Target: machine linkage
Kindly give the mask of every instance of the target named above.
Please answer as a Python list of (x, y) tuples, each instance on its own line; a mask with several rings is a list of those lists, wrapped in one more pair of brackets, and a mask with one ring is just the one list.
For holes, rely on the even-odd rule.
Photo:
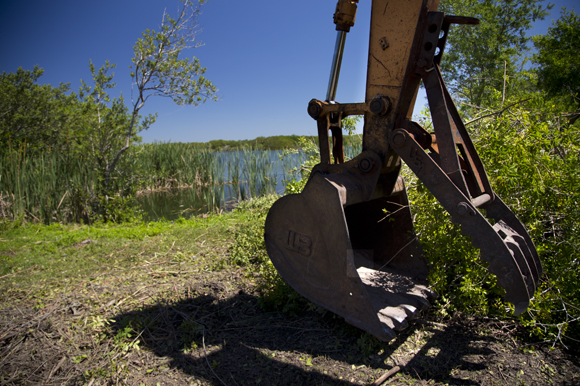
[[(282, 197), (270, 208), (265, 227), (265, 241), (270, 258), (284, 279), (298, 292), (315, 303), (343, 317), (348, 322), (386, 341), (391, 339), (436, 298), (427, 281), (429, 266), (413, 228), (412, 215), (403, 178), (399, 175), (403, 160), (432, 193), (481, 253), (481, 258), (489, 263), (489, 271), (497, 276), (498, 284), (506, 290), (505, 300), (514, 304), (516, 315), (526, 310), (539, 282), (542, 268), (536, 249), (524, 226), (494, 192), (481, 161), (441, 76), (439, 65), (451, 23), (478, 24), (478, 19), (446, 15), (436, 11), (438, 0), (411, 0), (403, 1), (373, 0), (365, 103), (338, 103), (334, 101), (346, 32), (354, 25), (357, 0), (339, 0), (335, 20), (339, 32), (326, 101), (310, 100), (307, 113), (317, 121), (321, 161), (314, 169), (302, 193)], [(350, 115), (364, 115), (363, 152), (345, 163), (342, 141), (341, 119)], [(410, 119), (421, 80), (425, 86), (435, 132), (429, 133)]]

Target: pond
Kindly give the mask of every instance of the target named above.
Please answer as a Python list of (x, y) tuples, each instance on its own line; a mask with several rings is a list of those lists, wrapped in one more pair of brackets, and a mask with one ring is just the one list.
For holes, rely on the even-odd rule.
[(240, 151), (216, 152), (213, 164), (214, 171), (219, 177), (212, 186), (197, 186), (193, 188), (186, 188), (156, 191), (140, 194), (137, 199), (145, 221), (154, 221), (162, 219), (173, 221), (181, 217), (186, 218), (200, 214), (222, 210), (231, 210), (238, 201), (267, 194), (275, 193), (282, 194), (287, 183), (294, 178), (300, 179), (299, 174), (290, 172), (292, 169), (302, 164), (307, 157), (302, 151), (291, 154), (285, 154), (281, 151)]

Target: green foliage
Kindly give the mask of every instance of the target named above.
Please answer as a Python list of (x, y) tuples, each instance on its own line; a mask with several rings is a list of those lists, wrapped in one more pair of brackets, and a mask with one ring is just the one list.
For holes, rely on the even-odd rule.
[[(455, 97), (469, 105), (484, 106), (489, 103), (491, 91), (504, 89), (504, 79), (508, 91), (520, 88), (515, 79), (516, 71), (524, 61), (529, 38), (526, 34), (535, 20), (542, 20), (548, 13), (540, 4), (543, 0), (442, 0), (438, 9), (448, 14), (475, 17), (480, 20), (480, 25), (453, 25), (450, 30), (441, 66), (445, 80)], [(510, 78), (506, 78), (506, 73), (512, 74)]]
[(265, 215), (256, 214), (250, 214), (250, 223), (239, 230), (234, 235), (234, 242), (230, 249), (231, 257), (233, 263), (242, 266), (246, 266), (250, 264), (260, 264), (269, 263), (269, 258), (266, 252), (265, 248), (263, 232), (264, 232), (264, 228), (263, 224), (265, 220)]
[(341, 124), (344, 131), (348, 132), (349, 136), (352, 136), (356, 134), (356, 126), (360, 121), (363, 117), (359, 115), (357, 116), (350, 116), (343, 118)]
[[(305, 137), (300, 137), (298, 142), (300, 147), (306, 158), (302, 164), (293, 168), (289, 172), (295, 176), (286, 184), (285, 194), (291, 194), (300, 193), (303, 189), (307, 182), (313, 167), (320, 162), (320, 155), (317, 143), (313, 139)], [(291, 149), (282, 154), (284, 156), (297, 152)]]
[[(250, 148), (258, 150), (284, 150), (293, 149), (298, 150), (302, 148), (303, 143), (300, 138), (305, 138), (316, 143), (318, 137), (308, 136), (286, 135), (279, 135), (281, 136), (259, 137), (249, 140), (212, 140), (207, 143), (193, 143), (192, 145), (203, 147), (208, 147), (216, 151), (227, 151), (238, 150), (246, 148)], [(348, 132), (354, 133), (356, 123), (359, 119), (348, 117), (343, 120), (343, 128)], [(343, 136), (345, 147), (350, 147), (360, 141), (358, 135), (351, 134)]]
[(134, 46), (132, 75), (136, 91), (129, 110), (122, 96), (112, 99), (107, 93), (115, 86), (111, 72), (116, 66), (107, 62), (97, 70), (92, 62), (89, 63), (92, 83), (82, 82), (78, 95), (73, 93), (67, 95), (68, 85), (62, 85), (58, 88), (38, 85), (37, 80), (44, 72), (36, 66), (33, 71), (19, 70), (13, 74), (3, 73), (0, 77), (0, 160), (3, 174), (0, 178), (1, 217), (34, 219), (49, 223), (56, 221), (73, 221), (89, 223), (96, 221), (128, 222), (136, 217), (135, 196), (138, 189), (135, 144), (140, 142), (139, 132), (148, 128), (156, 119), (152, 114), (142, 119), (138, 113), (150, 96), (167, 96), (179, 104), (197, 105), (209, 98), (215, 99), (215, 88), (203, 75), (205, 69), (201, 67), (198, 60), (180, 59), (181, 52), (185, 49), (195, 47), (196, 23), (200, 7), (191, 1), (184, 1), (175, 20), (165, 13), (160, 32), (146, 30)]
[(148, 189), (169, 188), (204, 186), (211, 183), (216, 177), (213, 172), (216, 158), (212, 152), (206, 147), (185, 143), (153, 143), (151, 144), (142, 144), (135, 149), (136, 155), (137, 168), (142, 180), (142, 185)]
[(1, 73), (0, 78), (0, 153), (6, 152), (9, 147), (17, 148), (26, 144), (28, 151), (35, 152), (67, 148), (68, 142), (73, 139), (74, 135), (76, 116), (70, 113), (78, 103), (74, 94), (66, 95), (70, 87), (63, 83), (57, 88), (47, 85), (37, 85), (38, 78), (43, 74), (43, 70), (35, 66), (31, 72), (20, 68), (14, 73)]
[(84, 151), (88, 155), (84, 161), (96, 171), (96, 180), (93, 185), (94, 193), (91, 204), (97, 219), (105, 221), (121, 222), (133, 219), (135, 207), (134, 200), (137, 189), (137, 181), (135, 177), (134, 161), (131, 156), (132, 152), (121, 158), (122, 154), (133, 144), (140, 141), (136, 133), (147, 128), (155, 119), (151, 116), (147, 118), (140, 124), (134, 124), (122, 97), (111, 99), (106, 91), (115, 87), (112, 81), (113, 75), (109, 75), (109, 71), (116, 67), (108, 62), (97, 71), (91, 61), (89, 65), (93, 82), (93, 87), (83, 81), (79, 93), (79, 99), (82, 103), (82, 123)]
[[(574, 339), (580, 338), (578, 322), (572, 322), (580, 316), (580, 295), (577, 290), (580, 285), (579, 261), (580, 213), (577, 203), (580, 199), (577, 187), (580, 183), (579, 161), (580, 135), (578, 129), (562, 118), (561, 109), (540, 93), (534, 93), (524, 103), (520, 100), (508, 100), (504, 103), (510, 107), (474, 120), (468, 127), (495, 191), (527, 226), (539, 252), (545, 273), (541, 287), (535, 295), (529, 312), (520, 317), (525, 324), (533, 327), (535, 333), (543, 339), (554, 341), (568, 336)], [(450, 222), (449, 215), (439, 206), (434, 197), (410, 175), (410, 198), (416, 218), (416, 227), (426, 255), (433, 264), (430, 279), (436, 291), (440, 294), (439, 311), (443, 314), (457, 311), (508, 316), (513, 311), (501, 301), (503, 291), (497, 286), (495, 277), (487, 272), (486, 263), (479, 259), (479, 253), (461, 233), (460, 227)], [(500, 106), (502, 95), (497, 93), (492, 105)]]
[(294, 316), (298, 315), (308, 307), (311, 303), (299, 294), (287, 284), (271, 263), (263, 268), (261, 272), (261, 277), (258, 285), (258, 289), (261, 295), (259, 299), (259, 304), (264, 310), (282, 312), (288, 315)]
[(265, 248), (264, 235), (264, 229), (265, 219), (269, 209), (272, 205), (279, 197), (276, 195), (270, 195), (241, 202), (235, 211), (243, 213), (247, 216), (248, 223), (241, 226), (235, 231), (233, 237), (234, 241), (229, 249), (233, 263), (240, 266), (259, 266), (271, 264)]
[(208, 79), (203, 76), (206, 70), (195, 57), (182, 59), (180, 56), (183, 50), (199, 47), (200, 43), (195, 43), (195, 38), (198, 32), (197, 22), (200, 12), (200, 5), (205, 1), (198, 1), (182, 0), (182, 6), (176, 18), (172, 18), (169, 14), (165, 14), (159, 31), (147, 29), (138, 40), (134, 47), (134, 56), (132, 60), (131, 73), (138, 92), (134, 101), (134, 110), (139, 110), (150, 96), (170, 97), (177, 105), (197, 105), (209, 99), (217, 100), (216, 88)]
[(580, 212), (577, 203), (580, 199), (577, 187), (580, 183), (580, 173), (577, 167), (580, 161), (580, 131), (562, 118), (556, 106), (539, 96), (528, 104), (499, 117), (492, 122), (481, 123), (481, 136), (478, 142), (481, 154), (486, 163), (490, 178), (497, 192), (529, 228), (543, 263), (545, 274), (542, 291), (537, 292), (529, 316), (538, 325), (544, 326), (543, 336), (553, 339), (567, 332), (575, 339), (580, 338), (580, 329), (577, 323), (567, 324), (574, 318), (580, 316), (580, 295), (577, 290), (580, 284), (579, 255), (580, 228), (576, 225), (580, 222)]
[[(290, 170), (302, 158), (302, 153), (289, 155), (278, 160), (275, 154), (250, 148), (226, 153), (215, 152), (206, 147), (184, 143), (156, 143), (133, 146), (117, 165), (115, 177), (109, 180), (108, 185), (103, 184), (106, 167), (100, 167), (91, 156), (54, 152), (36, 154), (29, 152), (27, 146), (0, 155), (0, 193), (0, 217), (14, 219), (21, 217), (40, 220), (45, 223), (60, 222), (130, 221), (137, 216), (135, 209), (135, 191), (139, 189), (143, 191), (177, 188), (189, 188), (199, 202), (204, 202), (208, 211), (223, 209), (225, 192), (239, 200), (273, 193), (279, 181), (285, 177), (279, 170)], [(97, 155), (98, 139), (96, 137), (94, 150)]]
[(241, 140), (237, 141), (233, 140), (213, 140), (208, 142), (209, 147), (213, 150), (222, 151), (238, 150), (244, 148), (266, 149), (273, 150), (279, 150), (293, 148), (298, 148), (298, 136), (294, 135), (279, 135), (281, 136), (259, 137), (252, 140)]
[[(215, 99), (216, 88), (203, 76), (205, 69), (200, 66), (198, 59), (179, 58), (184, 49), (197, 47), (195, 40), (199, 6), (190, 1), (182, 1), (183, 4), (176, 19), (165, 13), (160, 32), (147, 29), (134, 46), (134, 58), (132, 59), (131, 74), (136, 91), (135, 99), (132, 100), (132, 110), (129, 114), (122, 97), (111, 101), (105, 90), (112, 88), (112, 75), (107, 75), (108, 70), (115, 67), (106, 63), (97, 74), (91, 62), (91, 72), (95, 85), (92, 89), (84, 84), (80, 96), (86, 99), (88, 106), (96, 119), (90, 126), (98, 137), (92, 148), (100, 173), (99, 194), (104, 212), (102, 216), (105, 221), (110, 220), (112, 214), (118, 213), (120, 208), (127, 204), (129, 198), (135, 196), (135, 192), (132, 168), (125, 174), (123, 166), (132, 166), (131, 153), (125, 154), (139, 138), (135, 135), (155, 122), (155, 116), (149, 115), (140, 124), (140, 111), (151, 96), (169, 97), (177, 104), (197, 105), (204, 102), (209, 98)], [(121, 178), (124, 183), (115, 187), (111, 183), (112, 178)], [(121, 201), (109, 207), (111, 200)], [(100, 111), (108, 108), (107, 114)], [(120, 200), (112, 197), (121, 196)]]
[[(454, 27), (449, 36), (449, 45), (442, 69), (455, 98), (461, 102), (461, 111), (468, 120), (466, 125), (485, 166), (494, 190), (526, 225), (536, 246), (544, 268), (544, 275), (528, 312), (518, 318), (533, 335), (547, 341), (572, 343), (580, 340), (580, 296), (577, 290), (580, 283), (578, 246), (580, 214), (577, 203), (580, 199), (577, 187), (580, 182), (579, 161), (580, 133), (573, 119), (568, 121), (572, 85), (561, 86), (573, 78), (575, 61), (571, 60), (578, 53), (571, 49), (576, 43), (575, 15), (565, 13), (547, 35), (533, 38), (540, 52), (534, 58), (539, 67), (532, 71), (521, 70), (520, 66), (527, 60), (525, 45), (529, 38), (524, 34), (532, 21), (545, 17), (545, 11), (534, 1), (460, 1), (443, 1), (441, 8), (448, 13), (479, 17), (482, 21), (479, 26)], [(502, 301), (503, 290), (496, 285), (496, 278), (486, 270), (487, 264), (479, 259), (479, 253), (461, 233), (460, 227), (450, 222), (449, 216), (412, 174), (407, 177), (418, 233), (425, 252), (432, 264), (430, 281), (440, 296), (436, 309), (444, 315), (457, 311), (504, 317), (511, 315), (513, 309)], [(428, 114), (418, 119), (426, 128), (431, 126)], [(548, 85), (548, 76), (562, 76)], [(565, 64), (571, 66), (558, 72), (557, 68)]]
[(47, 224), (54, 222), (82, 221), (87, 222), (94, 217), (93, 206), (94, 191), (93, 187), (97, 177), (90, 165), (81, 161), (78, 157), (54, 151), (36, 154), (28, 151), (28, 147), (23, 145), (18, 149), (9, 149), (0, 155), (0, 192), (2, 192), (2, 210), (1, 217), (9, 219), (28, 218), (39, 220)]
[[(107, 71), (112, 68), (108, 63), (97, 72), (94, 65), (90, 63), (94, 87), (83, 82), (79, 94), (64, 95), (67, 87), (62, 85), (59, 89), (36, 84), (43, 71), (37, 68), (32, 72), (19, 69), (16, 74), (3, 74), (0, 85), (7, 93), (0, 95), (0, 104), (6, 106), (7, 112), (0, 120), (6, 142), (0, 148), (0, 162), (2, 166), (2, 176), (0, 180), (0, 191), (10, 207), (2, 213), (4, 218), (24, 217), (49, 223), (56, 221), (82, 221), (86, 223), (99, 220), (110, 221), (122, 221), (134, 217), (132, 202), (136, 189), (131, 166), (131, 160), (116, 161), (115, 176), (110, 176), (111, 165), (119, 148), (125, 145), (118, 137), (130, 119), (121, 97), (112, 101), (105, 91), (115, 85), (111, 83), (112, 75), (107, 75)], [(137, 136), (130, 141), (138, 141)]]
[(160, 259), (168, 259), (172, 261), (189, 260), (199, 253), (199, 248), (190, 241), (203, 235), (206, 240), (221, 246), (229, 235), (227, 231), (241, 220), (233, 214), (229, 213), (218, 216), (198, 217), (173, 223), (169, 222), (155, 222), (147, 223), (139, 222), (118, 224), (110, 223), (99, 223), (91, 225), (68, 225), (58, 224), (46, 225), (28, 222), (8, 227), (0, 228), (0, 237), (3, 241), (0, 245), (0, 276), (7, 287), (15, 289), (37, 286), (46, 287), (51, 290), (65, 286), (78, 280), (82, 281), (119, 269), (141, 275), (147, 275), (147, 271), (142, 269), (134, 270), (137, 263), (141, 265), (144, 259), (150, 262)]
[[(538, 53), (533, 56), (533, 61), (537, 64), (538, 82), (539, 87), (544, 90), (552, 97), (562, 97), (577, 110), (580, 106), (580, 19), (576, 13), (563, 9), (561, 16), (548, 31), (546, 35), (533, 36), (533, 41)], [(580, 115), (576, 112), (573, 116), (574, 121)]]

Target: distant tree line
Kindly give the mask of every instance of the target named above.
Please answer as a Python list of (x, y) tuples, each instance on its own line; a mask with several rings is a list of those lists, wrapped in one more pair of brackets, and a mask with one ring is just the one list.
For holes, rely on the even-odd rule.
[[(261, 136), (254, 139), (242, 140), (211, 140), (207, 142), (194, 142), (195, 145), (201, 147), (207, 147), (212, 150), (217, 151), (228, 151), (251, 148), (257, 150), (275, 150), (300, 149), (302, 146), (300, 139), (302, 137), (318, 143), (318, 136), (283, 135), (265, 137)], [(344, 135), (343, 139), (345, 146), (352, 146), (353, 143), (360, 142), (360, 137), (357, 135)]]

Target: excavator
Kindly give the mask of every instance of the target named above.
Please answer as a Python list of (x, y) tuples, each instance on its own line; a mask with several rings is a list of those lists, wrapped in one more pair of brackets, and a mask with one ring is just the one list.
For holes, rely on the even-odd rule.
[[(317, 122), (320, 156), (320, 163), (315, 166), (302, 192), (281, 197), (271, 208), (266, 219), (264, 237), (269, 258), (282, 277), (302, 296), (342, 317), (349, 323), (385, 341), (391, 340), (436, 299), (437, 294), (430, 289), (428, 281), (429, 265), (413, 228), (413, 218), (401, 169), (403, 161), (451, 216), (452, 221), (461, 225), (462, 233), (468, 236), (505, 292), (505, 300), (513, 304), (516, 315), (526, 311), (543, 272), (537, 251), (525, 227), (493, 190), (481, 161), (442, 78), (439, 66), (451, 24), (479, 24), (476, 18), (448, 15), (437, 11), (439, 0), (372, 0), (365, 103), (338, 103), (335, 98), (346, 35), (355, 22), (358, 0), (338, 0), (334, 17), (337, 35), (326, 100), (310, 100), (307, 112)], [(354, 115), (364, 115), (362, 153), (345, 163), (341, 124), (342, 118)], [(426, 91), (434, 132), (428, 132), (411, 118), (421, 81)]]

